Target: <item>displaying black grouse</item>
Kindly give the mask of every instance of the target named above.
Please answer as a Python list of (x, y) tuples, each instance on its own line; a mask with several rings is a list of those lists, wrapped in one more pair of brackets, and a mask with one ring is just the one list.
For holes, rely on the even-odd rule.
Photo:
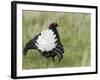
[(23, 53), (24, 51), (24, 55), (26, 55), (27, 51), (30, 49), (35, 49), (39, 51), (41, 53), (39, 54), (43, 54), (41, 55), (47, 58), (50, 58), (51, 57), (54, 62), (55, 55), (56, 56), (57, 56), (59, 60), (60, 63), (61, 59), (63, 59), (64, 49), (62, 43), (61, 43), (59, 34), (57, 29), (58, 25), (55, 21), (54, 23), (51, 23), (48, 28), (49, 29), (47, 29), (43, 31), (37, 35), (31, 40), (26, 44)]

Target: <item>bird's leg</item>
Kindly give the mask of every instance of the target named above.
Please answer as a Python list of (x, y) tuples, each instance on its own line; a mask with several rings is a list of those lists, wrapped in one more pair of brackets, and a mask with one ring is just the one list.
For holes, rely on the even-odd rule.
[(53, 52), (51, 57), (53, 62), (55, 62), (55, 56), (56, 56)]
[(52, 61), (55, 62), (55, 58), (54, 60), (55, 57), (52, 57)]
[(55, 56), (52, 56), (52, 60), (54, 65), (56, 66), (57, 65), (55, 60)]

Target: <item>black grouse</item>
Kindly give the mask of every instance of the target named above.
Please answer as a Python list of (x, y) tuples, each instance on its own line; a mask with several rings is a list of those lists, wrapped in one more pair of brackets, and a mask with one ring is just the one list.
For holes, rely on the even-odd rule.
[(49, 29), (47, 29), (43, 31), (37, 35), (32, 39), (30, 41), (26, 43), (26, 44), (23, 52), (25, 56), (27, 52), (29, 49), (35, 49), (39, 51), (41, 53), (39, 54), (43, 54), (41, 55), (47, 58), (50, 58), (51, 57), (54, 62), (55, 55), (56, 56), (57, 56), (59, 60), (59, 62), (63, 59), (64, 49), (62, 43), (61, 43), (59, 34), (57, 28), (59, 25), (55, 22), (54, 22), (50, 24), (48, 28)]

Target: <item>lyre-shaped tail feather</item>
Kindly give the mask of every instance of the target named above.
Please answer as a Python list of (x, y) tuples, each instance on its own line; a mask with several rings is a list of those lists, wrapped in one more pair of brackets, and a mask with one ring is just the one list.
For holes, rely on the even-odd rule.
[(27, 51), (30, 49), (37, 49), (37, 46), (35, 44), (35, 39), (34, 41), (33, 39), (29, 41), (25, 46), (23, 52), (24, 55), (26, 55)]
[(23, 53), (25, 56), (28, 50), (28, 47), (26, 47), (23, 49)]

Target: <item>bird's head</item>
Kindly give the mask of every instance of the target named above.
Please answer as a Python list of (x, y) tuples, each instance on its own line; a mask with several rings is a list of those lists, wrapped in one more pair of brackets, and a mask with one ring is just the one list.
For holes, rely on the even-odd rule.
[(55, 28), (59, 26), (57, 23), (58, 22), (52, 22), (49, 26), (49, 28), (54, 27), (55, 27)]

